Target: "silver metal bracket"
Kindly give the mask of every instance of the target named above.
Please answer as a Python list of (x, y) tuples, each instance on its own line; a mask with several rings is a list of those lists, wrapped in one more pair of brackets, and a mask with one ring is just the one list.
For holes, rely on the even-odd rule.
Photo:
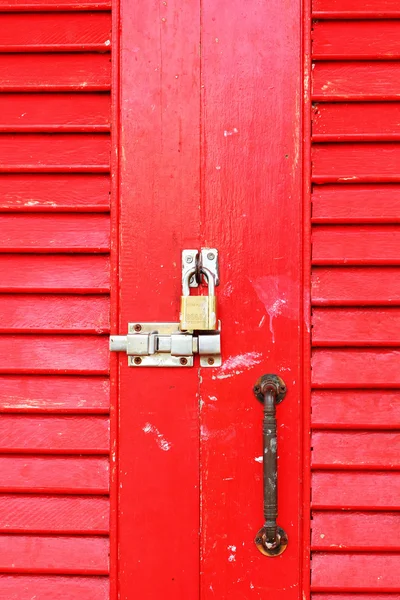
[(134, 367), (193, 367), (195, 353), (200, 355), (200, 367), (217, 367), (222, 365), (220, 339), (220, 331), (201, 332), (197, 334), (181, 332), (179, 328), (180, 323), (128, 323), (128, 334), (124, 336), (110, 336), (110, 351), (125, 352), (128, 356), (128, 365)]
[[(199, 273), (201, 268), (209, 269), (214, 276), (214, 282), (217, 287), (219, 284), (219, 269), (218, 250), (215, 248), (202, 248), (200, 252), (196, 249), (187, 249), (182, 251), (182, 283), (185, 279), (187, 273), (195, 267), (198, 269)], [(189, 287), (198, 287), (199, 284), (194, 274), (189, 281)]]

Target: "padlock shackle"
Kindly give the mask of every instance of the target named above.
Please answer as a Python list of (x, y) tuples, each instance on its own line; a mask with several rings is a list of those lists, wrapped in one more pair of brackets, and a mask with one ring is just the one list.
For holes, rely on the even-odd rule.
[[(208, 269), (204, 267), (200, 267), (200, 273), (204, 275), (207, 281), (208, 287), (208, 296), (215, 296), (215, 278), (213, 273)], [(182, 290), (183, 288), (183, 296), (190, 296), (190, 289), (189, 285), (190, 279), (196, 272), (196, 266), (194, 268), (188, 271), (183, 281)]]

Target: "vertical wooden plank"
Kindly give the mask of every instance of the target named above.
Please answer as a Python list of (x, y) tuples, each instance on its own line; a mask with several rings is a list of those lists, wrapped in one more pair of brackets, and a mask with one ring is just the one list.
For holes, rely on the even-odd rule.
[[(128, 321), (165, 321), (178, 320), (179, 299), (181, 294), (181, 249), (199, 246), (199, 156), (200, 110), (199, 32), (200, 10), (199, 0), (133, 3), (129, 0), (121, 0), (121, 101), (119, 154), (120, 158), (120, 333), (126, 333)], [(120, 355), (119, 457), (119, 598), (198, 598), (199, 561), (198, 397), (198, 369), (128, 369), (126, 357)]]
[[(297, 1), (283, 4), (278, 0), (252, 0), (243, 4), (242, 0), (204, 0), (202, 4), (202, 150), (202, 238), (204, 243), (219, 248), (221, 260), (221, 286), (217, 289), (222, 330), (224, 364), (221, 369), (201, 371), (201, 463), (202, 515), (201, 546), (201, 600), (215, 599), (274, 598), (297, 600), (301, 597), (300, 574), (304, 551), (300, 536), (302, 501), (300, 482), (302, 470), (300, 451), (302, 427), (300, 404), (302, 385), (301, 345), (302, 325), (302, 267), (301, 242), (302, 220), (301, 135), (301, 4)], [(262, 408), (251, 392), (257, 378), (264, 373), (277, 373), (283, 377), (288, 387), (287, 397), (277, 411), (279, 427), (279, 523), (288, 533), (289, 543), (286, 553), (272, 561), (258, 552), (253, 540), (263, 521), (262, 467)]]

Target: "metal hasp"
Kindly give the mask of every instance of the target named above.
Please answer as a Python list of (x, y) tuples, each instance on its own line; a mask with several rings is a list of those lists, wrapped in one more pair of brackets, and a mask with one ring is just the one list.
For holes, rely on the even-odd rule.
[(183, 287), (188, 272), (194, 268), (195, 272), (190, 274), (189, 283), (189, 287), (198, 287), (202, 280), (201, 268), (206, 269), (213, 274), (215, 286), (218, 286), (220, 282), (219, 273), (219, 267), (218, 250), (215, 248), (202, 248), (200, 252), (196, 249), (186, 249), (182, 251), (182, 285)]
[(278, 556), (284, 552), (288, 543), (288, 537), (284, 530), (277, 525), (278, 505), (277, 485), (278, 481), (277, 464), (277, 432), (276, 405), (282, 402), (286, 394), (286, 386), (283, 380), (276, 375), (267, 374), (258, 379), (253, 389), (256, 398), (263, 403), (264, 408), (263, 431), (263, 476), (264, 498), (264, 525), (256, 535), (255, 544), (261, 553), (270, 557)]
[(124, 336), (110, 336), (110, 351), (125, 352), (128, 356), (128, 365), (134, 367), (193, 367), (195, 353), (200, 355), (200, 367), (217, 367), (222, 365), (220, 331), (200, 332), (196, 335), (191, 332), (181, 332), (179, 323), (128, 323), (128, 334)]

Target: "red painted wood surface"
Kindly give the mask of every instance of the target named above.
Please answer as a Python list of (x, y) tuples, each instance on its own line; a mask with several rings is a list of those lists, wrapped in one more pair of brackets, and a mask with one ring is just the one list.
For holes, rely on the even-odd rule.
[(102, 576), (69, 576), (65, 577), (59, 576), (2, 575), (0, 575), (0, 600), (32, 600), (32, 589), (43, 600), (61, 600), (61, 598), (68, 598), (68, 600), (79, 600), (83, 598), (86, 600), (109, 600), (109, 584), (108, 577)]
[[(400, 551), (399, 539), (400, 529), (399, 513), (389, 513), (315, 512), (313, 516), (312, 529), (312, 546), (314, 550), (337, 551)], [(386, 531), (389, 535), (381, 535)]]
[(39, 54), (32, 59), (32, 54), (12, 53), (5, 53), (0, 56), (0, 91), (14, 92), (37, 91), (47, 92), (52, 91), (62, 92), (67, 91), (106, 91), (110, 89), (110, 57), (106, 54), (86, 53), (78, 54), (61, 54), (55, 53)]
[(0, 174), (0, 207), (2, 211), (29, 212), (37, 211), (84, 212), (105, 212), (109, 210), (110, 181), (108, 175), (84, 174)]
[(0, 459), (0, 465), (2, 476), (0, 483), (0, 492), (62, 494), (107, 494), (109, 487), (109, 465), (106, 457), (75, 457), (65, 456), (61, 457), (45, 456), (20, 456), (2, 455)]
[(372, 471), (368, 472), (332, 471), (330, 472), (314, 472), (312, 480), (312, 503), (314, 509), (335, 509), (340, 510), (344, 509), (363, 510), (399, 510), (400, 472), (382, 472)]
[(315, 305), (335, 306), (382, 305), (399, 304), (400, 298), (400, 282), (398, 282), (398, 269), (394, 267), (338, 267), (332, 268), (318, 267), (313, 270), (312, 283), (312, 298)]
[(354, 60), (375, 59), (400, 59), (400, 22), (396, 20), (388, 20), (386, 21), (362, 21), (355, 23), (351, 21), (324, 21), (313, 23), (313, 59), (318, 60), (341, 60), (350, 59)]
[(48, 172), (61, 172), (65, 171), (80, 172), (105, 172), (109, 171), (110, 144), (108, 135), (102, 134), (91, 134), (54, 134), (50, 135), (42, 134), (1, 134), (0, 139), (0, 172), (29, 172), (33, 171)]
[(104, 52), (109, 50), (111, 45), (111, 16), (109, 12), (99, 12), (91, 13), (83, 12), (66, 14), (53, 12), (39, 14), (25, 13), (9, 13), (2, 16), (3, 29), (0, 33), (0, 52), (45, 52), (97, 51)]
[(78, 537), (32, 536), (6, 535), (2, 534), (0, 538), (0, 572), (16, 573), (83, 574), (108, 574), (108, 540), (104, 538)]
[(398, 428), (398, 423), (400, 419), (400, 392), (396, 390), (336, 390), (332, 391), (324, 390), (314, 390), (312, 397), (312, 422), (313, 428), (330, 429), (384, 429), (388, 430)]
[(109, 532), (109, 499), (105, 496), (63, 496), (8, 494), (0, 494), (0, 531), (9, 533), (50, 534), (54, 533), (104, 535)]
[(101, 132), (108, 131), (110, 127), (110, 98), (108, 94), (88, 93), (78, 95), (74, 93), (23, 94), (13, 93), (2, 93), (0, 97), (0, 132), (55, 132), (59, 131), (70, 132)]
[(313, 113), (313, 140), (317, 142), (342, 141), (354, 141), (358, 142), (373, 141), (398, 141), (400, 137), (400, 103), (395, 102), (391, 103), (376, 102), (370, 103), (321, 103), (315, 106)]
[(393, 223), (400, 222), (400, 186), (396, 184), (355, 184), (343, 185), (330, 184), (321, 186), (314, 186), (312, 197), (312, 219), (314, 223)]
[(0, 332), (22, 333), (28, 330), (32, 333), (50, 332), (57, 333), (87, 333), (100, 334), (109, 332), (109, 300), (108, 296), (92, 295), (85, 296), (73, 295), (45, 295), (25, 294), (14, 295), (2, 294), (0, 298)]
[(32, 10), (33, 11), (43, 12), (54, 11), (65, 11), (106, 10), (111, 8), (111, 0), (4, 0), (0, 6), (0, 10), (3, 12), (16, 12), (20, 11), (24, 12)]
[(312, 336), (314, 346), (398, 346), (400, 342), (400, 308), (367, 308), (347, 309), (341, 308), (327, 309), (314, 308), (312, 321), (313, 325)]
[(107, 378), (102, 377), (54, 376), (11, 376), (1, 375), (0, 380), (0, 408), (1, 412), (32, 413), (74, 413), (103, 414), (109, 411), (110, 386)]
[(107, 256), (94, 256), (36, 255), (0, 254), (0, 290), (4, 292), (43, 293), (42, 292), (68, 293), (72, 292), (89, 294), (98, 293), (107, 293), (109, 289), (109, 260)]
[(313, 0), (312, 5), (312, 10), (314, 18), (319, 19), (347, 19), (390, 18), (400, 18), (400, 9), (397, 0)]
[(329, 591), (333, 590), (342, 591), (376, 591), (383, 592), (400, 591), (400, 554), (346, 554), (340, 555), (319, 553), (315, 553), (313, 559), (312, 582), (312, 589), (319, 591)]
[(313, 81), (312, 96), (314, 101), (369, 101), (398, 100), (400, 96), (400, 62), (383, 62), (379, 61), (371, 62), (357, 61), (327, 62), (317, 62), (313, 71)]

